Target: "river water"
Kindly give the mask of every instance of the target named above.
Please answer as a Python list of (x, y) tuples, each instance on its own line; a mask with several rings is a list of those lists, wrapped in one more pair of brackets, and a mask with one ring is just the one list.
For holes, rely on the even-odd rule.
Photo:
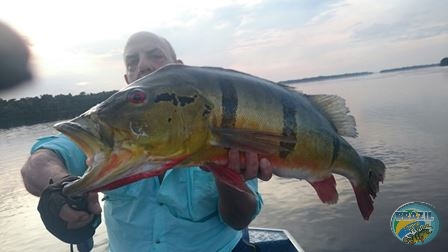
[[(386, 178), (374, 203), (375, 209), (369, 221), (364, 221), (359, 212), (351, 185), (344, 177), (336, 176), (339, 201), (336, 205), (328, 205), (321, 203), (312, 187), (306, 182), (290, 179), (273, 178), (268, 182), (260, 182), (260, 190), (264, 199), (263, 212), (253, 221), (252, 226), (282, 228), (288, 229), (306, 251), (448, 251), (448, 230), (446, 222), (448, 218), (448, 179), (448, 68), (435, 67), (424, 69), (316, 82), (294, 85), (297, 89), (309, 94), (336, 94), (345, 98), (348, 106), (356, 119), (359, 138), (347, 139), (360, 154), (380, 159), (387, 165)], [(28, 157), (29, 150), (34, 140), (40, 136), (56, 133), (51, 127), (51, 123), (0, 130), (0, 251), (69, 251), (69, 247), (50, 235), (41, 222), (36, 208), (38, 199), (27, 193), (23, 186), (19, 170)], [(395, 238), (391, 231), (390, 222), (393, 212), (402, 205), (412, 201), (423, 201), (431, 204), (438, 210), (441, 226), (438, 236), (428, 244), (420, 246), (407, 245)], [(100, 225), (95, 236), (95, 251), (107, 251), (107, 239), (104, 225)]]

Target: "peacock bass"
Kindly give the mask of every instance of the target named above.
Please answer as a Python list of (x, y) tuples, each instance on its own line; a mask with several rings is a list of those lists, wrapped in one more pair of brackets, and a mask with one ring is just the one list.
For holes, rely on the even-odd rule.
[(334, 95), (306, 95), (279, 84), (244, 73), (220, 68), (187, 66), (173, 63), (134, 82), (76, 118), (58, 124), (54, 127), (76, 142), (88, 157), (89, 167), (82, 178), (63, 188), (66, 195), (74, 195), (92, 191), (110, 190), (142, 179), (163, 174), (167, 169), (192, 166), (201, 166), (209, 169), (236, 189), (242, 186), (242, 178), (234, 174), (224, 165), (219, 166), (217, 161), (226, 160), (228, 148), (257, 152), (259, 156), (268, 158), (272, 164), (274, 174), (281, 177), (303, 179), (313, 186), (321, 200), (326, 203), (336, 203), (338, 198), (333, 173), (345, 176), (352, 184), (362, 216), (367, 220), (373, 210), (373, 200), (385, 175), (385, 165), (379, 160), (361, 155), (341, 136), (356, 137), (355, 120), (348, 112), (343, 99)]

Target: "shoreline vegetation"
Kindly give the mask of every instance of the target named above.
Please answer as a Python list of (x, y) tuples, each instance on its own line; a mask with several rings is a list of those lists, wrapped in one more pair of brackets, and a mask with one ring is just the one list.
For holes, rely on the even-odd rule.
[(308, 77), (300, 79), (288, 80), (284, 81), (280, 81), (277, 83), (282, 84), (291, 84), (308, 82), (321, 81), (333, 79), (346, 78), (356, 77), (361, 76), (373, 74), (375, 72), (357, 72), (355, 73), (347, 73), (335, 75), (320, 76), (312, 77)]
[(26, 98), (5, 100), (0, 99), (0, 129), (4, 129), (21, 126), (67, 119), (77, 116), (106, 99), (116, 92), (117, 90), (104, 92), (93, 94), (87, 94), (83, 92), (78, 95), (58, 95), (54, 96), (46, 94), (39, 97), (30, 97)]
[[(32, 97), (17, 99), (4, 100), (0, 98), (0, 129), (4, 129), (21, 126), (67, 119), (73, 118), (86, 111), (95, 105), (106, 99), (116, 92), (116, 90), (92, 94), (82, 92), (78, 95), (74, 95), (70, 94), (66, 95), (61, 94), (55, 96), (46, 94), (39, 97)], [(357, 72), (355, 73), (348, 73), (333, 75), (310, 77), (281, 81), (277, 82), (280, 84), (293, 84), (328, 80), (333, 79), (350, 78), (373, 74), (376, 72)], [(409, 66), (397, 68), (385, 69), (378, 72), (379, 74), (385, 73), (414, 70), (417, 69), (441, 66), (448, 66), (448, 57), (442, 59), (440, 63), (432, 64)]]
[[(333, 79), (345, 78), (349, 78), (363, 76), (373, 74), (377, 72), (369, 72), (365, 71), (367, 72), (343, 73), (345, 74), (330, 75), (322, 76), (308, 77), (299, 79), (287, 80), (278, 82), (278, 83), (283, 84), (291, 84), (308, 82), (319, 81), (323, 81)], [(429, 64), (421, 65), (408, 66), (396, 68), (384, 69), (379, 71), (378, 73), (387, 73), (394, 72), (407, 71), (425, 68), (441, 66), (447, 66), (448, 64), (448, 57), (443, 59), (442, 59), (440, 63)]]

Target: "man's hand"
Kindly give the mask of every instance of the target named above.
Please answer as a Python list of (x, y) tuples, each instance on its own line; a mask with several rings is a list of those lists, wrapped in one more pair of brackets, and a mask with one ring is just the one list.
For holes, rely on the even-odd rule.
[(264, 158), (259, 159), (258, 155), (253, 152), (244, 152), (243, 156), (243, 153), (236, 149), (230, 149), (228, 155), (228, 167), (242, 174), (245, 180), (249, 180), (257, 177), (263, 181), (267, 181), (271, 179), (272, 175), (272, 167), (270, 162), (268, 159)]
[(88, 193), (87, 197), (88, 207), (89, 213), (84, 211), (80, 211), (73, 209), (66, 204), (64, 204), (59, 213), (59, 217), (63, 220), (67, 222), (67, 229), (77, 229), (83, 227), (92, 222), (93, 218), (97, 215), (101, 214), (102, 210), (98, 200), (98, 193)]
[(62, 241), (73, 244), (78, 244), (84, 242), (89, 239), (94, 235), (96, 227), (101, 223), (101, 208), (98, 201), (98, 193), (92, 193), (76, 196), (67, 196), (63, 194), (63, 188), (68, 184), (80, 178), (68, 175), (53, 184), (52, 180), (49, 185), (45, 188), (40, 196), (38, 207), (42, 220), (46, 228), (55, 236)]
[[(224, 161), (212, 170), (216, 178), (216, 183), (219, 194), (219, 210), (224, 221), (233, 228), (239, 230), (245, 228), (255, 216), (257, 208), (257, 198), (244, 181), (256, 178), (257, 177), (267, 182), (272, 176), (272, 167), (270, 162), (265, 158), (260, 158), (255, 152), (241, 152), (235, 149), (231, 149), (228, 153), (228, 159)], [(230, 176), (221, 176), (224, 174), (218, 171), (222, 169), (231, 169), (241, 176), (241, 178), (235, 180)], [(240, 179), (241, 184), (237, 183)], [(234, 187), (236, 185), (238, 189)]]

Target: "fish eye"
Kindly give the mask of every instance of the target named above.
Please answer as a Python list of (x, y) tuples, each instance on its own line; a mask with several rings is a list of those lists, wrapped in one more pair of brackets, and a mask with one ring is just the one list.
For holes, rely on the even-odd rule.
[(133, 89), (128, 95), (128, 101), (133, 104), (140, 104), (145, 102), (146, 97), (146, 93), (142, 90), (138, 89)]

